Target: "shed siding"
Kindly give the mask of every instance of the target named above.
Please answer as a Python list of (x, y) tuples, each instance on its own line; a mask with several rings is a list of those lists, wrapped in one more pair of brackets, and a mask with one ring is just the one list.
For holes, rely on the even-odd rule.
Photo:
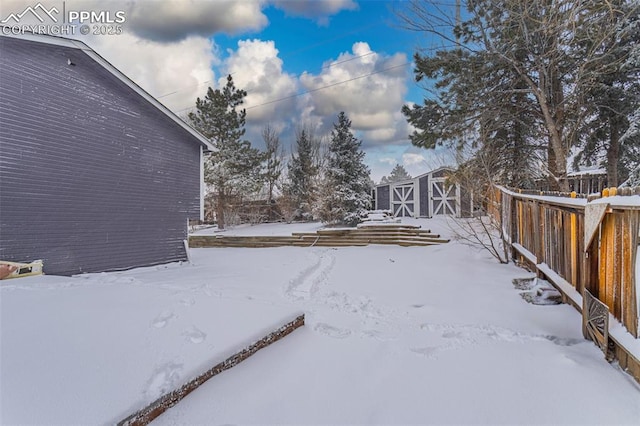
[(467, 218), (472, 216), (472, 208), (471, 204), (472, 200), (470, 192), (464, 187), (460, 186), (460, 217)]
[(446, 178), (451, 171), (451, 170), (446, 168), (442, 168), (432, 172), (432, 177), (435, 178)]
[[(199, 218), (200, 192), (200, 148), (191, 135), (172, 121), (80, 50), (10, 38), (0, 37), (0, 218), (0, 259), (14, 261), (44, 260), (45, 274), (70, 274), (123, 269), (187, 259), (183, 242), (187, 235), (187, 218)], [(67, 65), (68, 58), (76, 65)]]
[(378, 186), (376, 189), (377, 192), (376, 197), (377, 209), (382, 210), (390, 210), (390, 185), (384, 186)]
[(420, 207), (419, 216), (424, 217), (430, 217), (431, 213), (429, 210), (429, 181), (428, 174), (419, 178), (419, 183), (418, 185), (419, 189), (419, 193)]

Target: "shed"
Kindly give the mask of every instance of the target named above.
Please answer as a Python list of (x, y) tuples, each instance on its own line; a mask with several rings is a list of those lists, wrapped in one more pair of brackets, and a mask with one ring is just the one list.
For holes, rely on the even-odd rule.
[(452, 172), (452, 168), (442, 167), (437, 169), (427, 172), (409, 180), (377, 185), (374, 189), (375, 209), (380, 210), (391, 210), (395, 217), (431, 217), (439, 215), (449, 215), (457, 217), (468, 217), (471, 213), (471, 197), (459, 184), (447, 185), (447, 175)]
[(212, 147), (206, 139), (82, 42), (58, 37), (34, 34), (4, 35), (0, 36), (0, 205), (0, 259), (20, 262), (43, 259), (45, 273), (65, 275), (126, 269), (187, 259), (186, 244), (189, 219), (201, 219), (203, 215), (203, 153)]

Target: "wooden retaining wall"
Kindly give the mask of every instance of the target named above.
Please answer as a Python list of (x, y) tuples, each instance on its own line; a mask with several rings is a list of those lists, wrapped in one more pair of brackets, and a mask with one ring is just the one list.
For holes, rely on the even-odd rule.
[(249, 346), (233, 355), (223, 361), (218, 363), (211, 368), (183, 385), (179, 388), (159, 398), (147, 406), (134, 413), (117, 423), (118, 426), (136, 426), (148, 424), (167, 410), (175, 405), (192, 392), (211, 378), (216, 375), (237, 365), (258, 351), (281, 339), (303, 325), (305, 320), (303, 313), (291, 321), (285, 324)]
[(625, 350), (628, 341), (636, 348), (640, 346), (640, 338), (636, 273), (640, 225), (640, 206), (623, 197), (640, 194), (640, 188), (620, 191), (624, 196), (610, 197), (618, 194), (618, 189), (614, 188), (603, 191), (604, 197), (579, 198), (572, 194), (560, 194), (566, 196), (550, 196), (545, 193), (526, 193), (496, 187), (494, 200), (489, 210), (493, 217), (500, 221), (511, 249), (513, 258), (527, 264), (546, 278), (562, 291), (564, 300), (583, 312), (583, 293), (587, 291), (606, 305), (613, 321), (621, 324), (622, 333), (609, 333), (611, 348), (622, 366), (640, 381), (640, 361), (637, 350)]
[(438, 235), (411, 225), (391, 225), (389, 226), (375, 226), (356, 228), (323, 229), (316, 232), (302, 233), (294, 233), (290, 236), (203, 236), (193, 235), (189, 237), (189, 246), (193, 248), (208, 247), (279, 247), (284, 246), (313, 247), (366, 246), (372, 244), (387, 244), (405, 246), (426, 246), (445, 243), (450, 240), (443, 239)]

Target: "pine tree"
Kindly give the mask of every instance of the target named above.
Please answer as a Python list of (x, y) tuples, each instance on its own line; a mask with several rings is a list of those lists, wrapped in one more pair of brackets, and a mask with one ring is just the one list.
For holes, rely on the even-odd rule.
[[(631, 127), (634, 110), (640, 106), (640, 63), (632, 58), (640, 41), (640, 18), (637, 13), (625, 13), (625, 8), (633, 7), (626, 1), (616, 0), (611, 11), (600, 12), (599, 20), (602, 26), (617, 29), (608, 35), (607, 44), (613, 47), (587, 64), (587, 69), (596, 68), (597, 72), (593, 72), (592, 82), (585, 89), (586, 111), (589, 118), (582, 130), (581, 150), (574, 160), (574, 167), (585, 162), (589, 164), (602, 159), (601, 163), (606, 167), (608, 186), (615, 186), (624, 181), (635, 166), (638, 158), (638, 138), (624, 137)], [(590, 27), (579, 28), (578, 35), (583, 41), (584, 49), (592, 49), (593, 42)]]
[(251, 146), (250, 142), (242, 139), (245, 133), (245, 125), (246, 111), (237, 109), (243, 104), (246, 92), (235, 87), (230, 74), (225, 85), (222, 89), (213, 90), (210, 86), (204, 99), (198, 98), (196, 102), (196, 112), (188, 114), (193, 127), (210, 140), (215, 149), (205, 160), (205, 182), (213, 187), (215, 198), (216, 219), (220, 230), (225, 228), (225, 212), (232, 198), (258, 190), (262, 184), (262, 163), (264, 156), (261, 152)]
[(291, 158), (288, 164), (288, 182), (285, 187), (285, 192), (292, 204), (297, 207), (293, 219), (311, 220), (313, 218), (312, 211), (316, 196), (317, 189), (315, 183), (318, 168), (314, 157), (315, 143), (312, 136), (308, 130), (303, 129), (298, 132), (296, 140), (296, 152), (292, 153)]
[(342, 111), (338, 116), (338, 122), (334, 124), (330, 142), (324, 183), (321, 189), (320, 200), (318, 211), (320, 219), (327, 223), (344, 223), (348, 225), (354, 225), (358, 223), (370, 207), (371, 203), (369, 169), (364, 163), (364, 153), (361, 148), (361, 141), (354, 137), (351, 131), (351, 122)]
[(443, 145), (453, 146), (463, 155), (469, 152), (483, 157), (483, 161), (490, 159), (494, 182), (517, 187), (528, 187), (533, 182), (537, 166), (537, 160), (545, 151), (535, 142), (541, 138), (533, 134), (536, 127), (532, 124), (537, 116), (531, 99), (524, 94), (522, 78), (507, 67), (501, 66), (484, 52), (471, 52), (457, 49), (453, 50), (440, 50), (430, 55), (415, 54), (415, 68), (416, 81), (435, 80), (436, 99), (425, 99), (423, 105), (404, 106), (402, 110), (407, 119), (416, 129), (409, 137), (413, 145), (430, 149)]
[[(411, 13), (402, 17), (409, 29), (428, 32), (450, 42), (456, 37), (457, 50), (442, 49), (428, 56), (416, 55), (416, 77), (436, 80), (432, 87), (444, 94), (436, 100), (426, 98), (424, 107), (402, 109), (404, 113), (419, 132), (411, 136), (414, 144), (432, 148), (442, 139), (449, 140), (462, 130), (479, 132), (481, 143), (489, 142), (493, 145), (490, 157), (500, 163), (511, 162), (511, 170), (523, 170), (522, 161), (536, 146), (527, 147), (527, 139), (540, 140), (545, 144), (542, 159), (546, 161), (546, 170), (552, 189), (568, 191), (567, 162), (571, 150), (578, 141), (588, 115), (584, 113), (588, 102), (587, 92), (597, 77), (607, 75), (618, 65), (627, 61), (633, 52), (620, 48), (625, 41), (611, 21), (614, 15), (617, 22), (638, 15), (638, 1), (588, 2), (544, 0), (475, 0), (467, 3), (466, 21), (462, 22), (438, 14), (439, 8), (429, 8), (429, 2), (411, 0)], [(515, 150), (504, 151), (501, 140), (514, 143)], [(523, 177), (515, 175), (510, 178), (519, 182)], [(618, 134), (620, 130), (619, 123), (613, 123)], [(621, 8), (621, 3), (629, 4), (629, 8)]]
[(403, 166), (397, 163), (392, 170), (390, 176), (383, 176), (380, 183), (382, 184), (386, 183), (390, 183), (408, 180), (412, 179), (412, 177)]

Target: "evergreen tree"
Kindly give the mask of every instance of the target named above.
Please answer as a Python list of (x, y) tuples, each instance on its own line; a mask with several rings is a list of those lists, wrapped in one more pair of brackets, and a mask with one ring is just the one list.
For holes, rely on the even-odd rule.
[(403, 166), (397, 163), (392, 170), (390, 176), (383, 176), (380, 182), (382, 184), (386, 183), (390, 183), (408, 180), (412, 179), (411, 175), (407, 171)]
[(285, 187), (285, 193), (293, 205), (297, 207), (292, 218), (296, 219), (309, 220), (313, 218), (312, 212), (317, 190), (315, 181), (318, 170), (314, 155), (316, 144), (309, 130), (303, 129), (298, 132), (296, 140), (296, 152), (292, 153), (291, 158), (288, 164), (288, 182)]
[(523, 80), (507, 67), (500, 67), (484, 52), (470, 52), (457, 49), (437, 51), (431, 56), (415, 54), (416, 68), (416, 81), (435, 80), (436, 99), (425, 99), (424, 105), (404, 106), (402, 110), (407, 119), (416, 129), (410, 136), (411, 143), (417, 146), (431, 149), (441, 145), (453, 145), (462, 154), (472, 153), (483, 156), (484, 161), (490, 158), (495, 182), (517, 187), (529, 187), (536, 173), (537, 161), (542, 150), (536, 142), (534, 123), (536, 115), (530, 98), (523, 93)]
[[(615, 0), (613, 9), (600, 12), (599, 22), (615, 30), (608, 34), (607, 44), (612, 46), (604, 55), (596, 57), (593, 61), (587, 64), (587, 69), (595, 68), (601, 72), (593, 72), (592, 83), (585, 88), (586, 106), (585, 114), (590, 117), (582, 130), (581, 149), (574, 161), (574, 167), (584, 163), (589, 164), (599, 162), (606, 167), (608, 186), (615, 186), (624, 181), (637, 163), (638, 155), (639, 138), (625, 136), (631, 127), (634, 110), (640, 107), (640, 64), (632, 56), (640, 42), (640, 18), (638, 14), (631, 14), (624, 11), (634, 6), (623, 0)], [(582, 40), (583, 49), (592, 49), (593, 42), (590, 27), (581, 27), (577, 33)]]
[[(410, 14), (402, 16), (409, 29), (428, 32), (450, 42), (455, 42), (456, 49), (443, 49), (429, 56), (416, 55), (416, 77), (436, 80), (433, 87), (442, 94), (436, 99), (427, 99), (424, 106), (402, 109), (409, 120), (419, 131), (412, 136), (412, 143), (431, 148), (441, 140), (466, 140), (479, 139), (481, 146), (491, 146), (491, 155), (485, 156), (498, 164), (511, 164), (510, 170), (522, 170), (522, 160), (538, 148), (528, 141), (543, 141), (544, 145), (539, 158), (546, 161), (546, 172), (552, 189), (568, 190), (567, 162), (571, 148), (577, 144), (589, 115), (584, 112), (589, 100), (587, 94), (598, 78), (609, 74), (632, 56), (633, 50), (621, 49), (624, 39), (613, 21), (621, 22), (638, 16), (638, 0), (618, 0), (608, 3), (592, 1), (520, 0), (476, 0), (467, 2), (466, 21), (434, 15), (439, 7), (429, 8), (429, 1), (413, 0), (410, 4)], [(612, 122), (618, 135), (621, 123)], [(518, 181), (523, 178), (515, 174), (509, 180)], [(515, 149), (505, 150), (504, 140)]]
[(351, 131), (351, 122), (342, 111), (338, 116), (338, 122), (334, 124), (329, 147), (325, 177), (321, 191), (318, 211), (320, 219), (327, 223), (344, 223), (348, 225), (354, 225), (358, 223), (370, 207), (371, 203), (369, 169), (364, 163), (364, 153), (361, 148), (361, 141), (354, 137)]
[(258, 190), (262, 184), (262, 163), (264, 156), (261, 152), (251, 146), (250, 142), (242, 139), (245, 133), (245, 125), (246, 111), (237, 109), (243, 104), (246, 92), (235, 87), (230, 74), (224, 88), (213, 90), (210, 86), (204, 99), (198, 98), (196, 102), (196, 113), (189, 113), (189, 118), (194, 128), (210, 140), (215, 149), (205, 160), (205, 182), (213, 188), (217, 223), (220, 230), (225, 228), (225, 211), (233, 198)]

